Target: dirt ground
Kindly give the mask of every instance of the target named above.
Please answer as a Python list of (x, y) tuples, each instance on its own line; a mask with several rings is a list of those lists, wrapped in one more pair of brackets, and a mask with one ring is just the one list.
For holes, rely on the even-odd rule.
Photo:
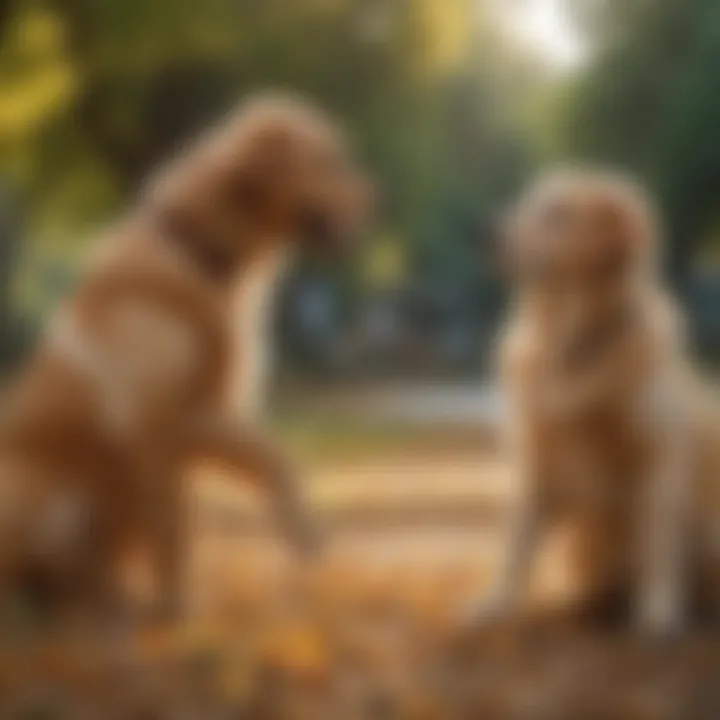
[(261, 719), (276, 720), (488, 719), (681, 718), (708, 720), (720, 717), (720, 649), (709, 635), (653, 642), (628, 635), (595, 634), (549, 618), (474, 631), (458, 629), (460, 611), (486, 587), (498, 557), (508, 478), (504, 464), (472, 442), (431, 443), (415, 440), (410, 452), (407, 447), (306, 457), (308, 493), (328, 538), (323, 558), (311, 566), (301, 566), (272, 533), (262, 498), (236, 488), (209, 468), (197, 477), (196, 536), (192, 575), (193, 619), (181, 627), (156, 627), (101, 642), (73, 637), (8, 640), (0, 656), (0, 720), (15, 718)]

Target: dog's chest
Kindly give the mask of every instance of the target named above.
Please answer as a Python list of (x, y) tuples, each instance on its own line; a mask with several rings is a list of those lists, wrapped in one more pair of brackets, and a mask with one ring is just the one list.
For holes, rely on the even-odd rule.
[(271, 256), (260, 259), (249, 268), (232, 293), (229, 328), (231, 359), (227, 398), (231, 410), (245, 417), (254, 417), (263, 410), (269, 375), (272, 365), (272, 334), (276, 289), (287, 265), (287, 256), (279, 252)]
[(626, 417), (609, 413), (575, 419), (573, 423), (554, 428), (553, 439), (553, 460), (549, 481), (552, 486), (552, 493), (563, 504), (611, 508), (617, 503), (627, 504), (638, 482), (639, 462), (642, 456), (643, 443), (632, 423)]

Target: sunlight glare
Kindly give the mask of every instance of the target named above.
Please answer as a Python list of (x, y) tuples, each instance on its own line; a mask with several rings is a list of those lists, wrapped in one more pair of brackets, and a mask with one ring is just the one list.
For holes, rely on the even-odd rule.
[(586, 48), (581, 37), (573, 27), (563, 0), (518, 0), (512, 3), (505, 0), (496, 0), (495, 5), (503, 21), (517, 38), (527, 43), (540, 53), (550, 64), (559, 69), (575, 68), (585, 57)]

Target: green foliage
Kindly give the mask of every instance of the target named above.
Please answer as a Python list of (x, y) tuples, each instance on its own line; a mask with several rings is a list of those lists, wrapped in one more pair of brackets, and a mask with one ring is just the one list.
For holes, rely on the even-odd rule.
[(700, 239), (709, 234), (708, 229), (717, 219), (716, 203), (720, 169), (720, 101), (717, 94), (717, 77), (720, 66), (720, 3), (716, 0), (667, 0), (663, 2), (606, 0), (583, 0), (579, 5), (580, 17), (595, 19), (593, 38), (597, 45), (597, 57), (575, 81), (563, 101), (558, 135), (564, 139), (563, 151), (567, 155), (627, 167), (643, 177), (659, 194), (669, 227), (672, 243), (670, 255), (672, 269), (680, 278), (686, 275)]
[(288, 88), (306, 93), (338, 114), (350, 127), (384, 197), (382, 226), (401, 244), (411, 263), (431, 276), (441, 273), (472, 281), (478, 270), (473, 229), (518, 183), (532, 162), (531, 138), (522, 124), (540, 74), (526, 56), (499, 33), (489, 17), (483, 22), (477, 1), (467, 0), (207, 0), (200, 5), (194, 0), (15, 0), (12, 13), (0, 14), (0, 169), (5, 180), (22, 188), (33, 210), (29, 232), (38, 255), (61, 252), (72, 266), (85, 229), (123, 205), (149, 168), (250, 91), (270, 86)]

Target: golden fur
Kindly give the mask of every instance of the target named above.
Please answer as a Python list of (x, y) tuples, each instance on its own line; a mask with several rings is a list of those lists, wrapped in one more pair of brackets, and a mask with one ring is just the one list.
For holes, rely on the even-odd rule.
[(135, 207), (108, 234), (78, 288), (59, 311), (46, 336), (14, 387), (0, 433), (0, 581), (6, 590), (26, 581), (41, 583), (44, 591), (86, 600), (91, 608), (109, 607), (117, 602), (117, 565), (129, 544), (141, 542), (154, 558), (160, 602), (169, 610), (183, 604), (186, 498), (180, 472), (189, 458), (209, 456), (257, 476), (273, 495), (284, 526), (301, 546), (313, 543), (313, 531), (302, 510), (290, 468), (273, 442), (263, 437), (246, 396), (255, 396), (264, 371), (267, 302), (283, 268), (298, 243), (323, 254), (331, 253), (354, 232), (368, 210), (369, 191), (336, 126), (319, 111), (291, 98), (265, 97), (249, 102), (150, 181)]
[(497, 586), (480, 613), (494, 615), (516, 607), (525, 589), (533, 558), (547, 532), (564, 528), (569, 538), (569, 570), (576, 609), (610, 611), (618, 600), (629, 603), (639, 625), (664, 632), (682, 627), (689, 611), (691, 580), (713, 578), (717, 538), (712, 537), (720, 475), (717, 422), (686, 356), (681, 319), (674, 303), (661, 286), (658, 270), (658, 226), (648, 199), (627, 180), (602, 172), (572, 170), (550, 173), (529, 190), (510, 215), (502, 239), (502, 252), (516, 289), (511, 313), (500, 343), (500, 367), (509, 402), (510, 451), (517, 468), (518, 492), (507, 555)]

